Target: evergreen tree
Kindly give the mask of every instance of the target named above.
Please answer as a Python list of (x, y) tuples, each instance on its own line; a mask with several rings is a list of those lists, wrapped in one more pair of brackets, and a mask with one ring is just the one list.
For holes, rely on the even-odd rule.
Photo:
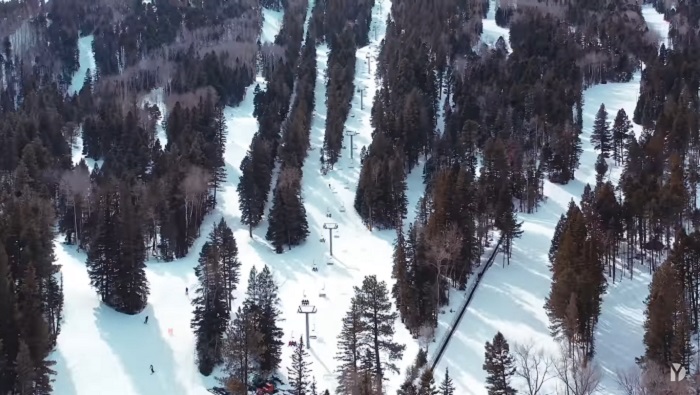
[(15, 388), (13, 393), (23, 395), (27, 395), (34, 394), (34, 384), (36, 377), (34, 365), (28, 345), (23, 339), (19, 339), (19, 349), (15, 363), (16, 379)]
[(517, 392), (511, 385), (511, 381), (516, 369), (514, 359), (510, 354), (508, 342), (499, 331), (494, 337), (491, 343), (487, 341), (485, 345), (485, 360), (483, 368), (487, 373), (486, 383), (489, 395), (513, 395)]
[(608, 166), (604, 156), (601, 152), (597, 158), (597, 160), (595, 164), (596, 178), (596, 184), (601, 184), (608, 170)]
[(409, 272), (405, 238), (404, 237), (402, 225), (397, 228), (397, 238), (394, 244), (393, 265), (392, 276), (396, 281), (392, 288), (392, 293), (402, 319), (405, 319), (411, 306), (410, 300), (412, 291), (409, 277)]
[(252, 229), (258, 225), (262, 219), (264, 214), (264, 209), (267, 198), (269, 186), (269, 178), (263, 165), (269, 157), (269, 148), (266, 143), (260, 136), (256, 134), (251, 144), (251, 148), (242, 161), (240, 166), (241, 174), (237, 188), (239, 196), (239, 204), (241, 212), (241, 224), (248, 225), (249, 231), (249, 235), (252, 239)]
[(284, 245), (287, 245), (290, 250), (292, 246), (298, 245), (305, 241), (309, 234), (308, 225), (306, 214), (301, 193), (301, 169), (289, 167), (281, 171), (278, 180), (277, 186), (274, 191), (273, 204), (269, 216), (269, 227), (266, 235), (266, 239), (271, 242), (277, 253), (282, 253)]
[(426, 368), (421, 375), (420, 380), (418, 391), (418, 395), (438, 395), (438, 391), (435, 386), (435, 382), (432, 369)]
[(449, 376), (449, 372), (447, 367), (445, 370), (445, 375), (443, 380), (440, 385), (438, 394), (441, 395), (455, 395), (455, 389), (452, 378)]
[(237, 288), (241, 263), (238, 259), (238, 251), (237, 244), (232, 231), (223, 218), (222, 218), (209, 235), (209, 242), (213, 245), (217, 246), (221, 263), (221, 267), (224, 284), (224, 291), (227, 298), (227, 309), (230, 313), (233, 298), (232, 292)]
[(693, 355), (691, 340), (690, 316), (687, 299), (683, 291), (683, 275), (680, 270), (683, 261), (688, 255), (687, 245), (688, 239), (685, 235), (679, 234), (667, 261), (654, 273), (646, 302), (645, 319), (644, 327), (645, 331), (643, 340), (645, 347), (644, 361), (651, 361), (663, 366), (667, 366), (672, 363), (679, 363), (683, 366), (689, 366)]
[(338, 340), (337, 346), (339, 350), (336, 357), (339, 362), (337, 373), (338, 386), (335, 392), (340, 395), (352, 395), (357, 394), (360, 363), (359, 361), (362, 349), (361, 338), (362, 333), (368, 328), (363, 328), (362, 316), (362, 312), (356, 298), (352, 298), (351, 306), (343, 320), (343, 325)]
[(136, 314), (145, 308), (149, 292), (145, 269), (146, 254), (143, 230), (141, 226), (137, 198), (130, 193), (127, 186), (110, 184), (102, 192), (97, 210), (97, 233), (89, 244), (86, 264), (92, 285), (96, 288), (103, 302), (118, 311), (128, 314)]
[[(570, 344), (577, 343), (588, 358), (594, 354), (594, 335), (600, 312), (602, 297), (606, 287), (606, 280), (604, 274), (604, 268), (600, 246), (598, 241), (588, 230), (586, 219), (581, 211), (577, 206), (573, 205), (567, 215), (563, 231), (551, 269), (553, 279), (549, 295), (546, 300), (545, 307), (550, 318), (552, 335), (564, 337)], [(575, 301), (577, 313), (574, 322), (568, 312), (571, 299)]]
[(232, 393), (245, 393), (255, 368), (257, 359), (260, 352), (260, 335), (256, 328), (256, 324), (248, 304), (244, 303), (237, 311), (234, 317), (230, 322), (227, 328), (224, 339), (222, 355), (224, 364), (223, 370), (225, 374), (219, 381)]
[(609, 158), (611, 148), (611, 134), (609, 124), (607, 118), (608, 115), (604, 104), (601, 104), (594, 121), (593, 129), (591, 135), (591, 141), (593, 144), (595, 149), (600, 151), (604, 158)]
[(265, 266), (262, 271), (258, 274), (254, 267), (251, 271), (248, 287), (246, 302), (250, 304), (254, 319), (256, 323), (256, 327), (260, 335), (259, 349), (261, 350), (259, 358), (259, 369), (263, 372), (272, 372), (279, 367), (281, 360), (283, 330), (277, 326), (277, 322), (281, 313), (279, 309), (278, 287), (275, 282), (269, 267)]
[(117, 301), (116, 310), (129, 314), (135, 314), (141, 312), (146, 306), (149, 293), (149, 287), (146, 275), (146, 252), (143, 229), (141, 225), (141, 214), (136, 197), (130, 192), (127, 185), (121, 184), (119, 191), (119, 211), (117, 217), (118, 252), (117, 261), (112, 269), (115, 273), (112, 282), (114, 289), (114, 297)]
[(225, 287), (218, 248), (209, 242), (205, 242), (201, 251), (198, 265), (195, 269), (195, 273), (199, 281), (199, 285), (196, 291), (196, 296), (193, 300), (194, 314), (191, 325), (196, 334), (196, 347), (199, 369), (202, 374), (208, 376), (216, 365), (221, 362), (221, 346), (229, 315), (227, 308), (227, 298), (224, 292)]
[(418, 395), (418, 389), (414, 383), (410, 381), (405, 381), (401, 386), (397, 392), (397, 395)]
[[(49, 329), (43, 316), (41, 296), (37, 275), (34, 265), (30, 263), (25, 270), (25, 275), (19, 288), (18, 297), (18, 318), (20, 339), (25, 341), (29, 351), (29, 359), (22, 355), (21, 340), (17, 360), (17, 368), (22, 370), (17, 372), (18, 383), (24, 388), (24, 379), (31, 380), (31, 387), (33, 391), (27, 393), (36, 393), (42, 395), (47, 395), (52, 392), (50, 376), (56, 372), (51, 369), (56, 362), (44, 359), (49, 355), (53, 345), (49, 336)], [(19, 363), (27, 363), (31, 368), (31, 372), (27, 373)], [(22, 377), (23, 373), (27, 376)]]
[(18, 349), (17, 337), (16, 306), (15, 296), (12, 287), (13, 280), (10, 271), (8, 259), (5, 250), (4, 244), (0, 239), (0, 316), (4, 318), (0, 322), (0, 341), (2, 341), (3, 348), (0, 352), (0, 362), (4, 361), (5, 365), (8, 369), (0, 368), (0, 388), (11, 388), (14, 380), (14, 372), (9, 368), (9, 364), (13, 361)]
[(310, 395), (309, 380), (310, 371), (309, 366), (310, 365), (309, 356), (304, 346), (303, 337), (300, 337), (299, 341), (293, 351), (291, 366), (288, 370), (288, 379), (290, 388), (286, 393), (290, 395)]
[(376, 382), (376, 390), (381, 393), (382, 381), (386, 379), (385, 372), (389, 370), (398, 373), (398, 369), (394, 361), (401, 359), (405, 346), (392, 341), (394, 334), (394, 323), (398, 317), (397, 313), (392, 311), (388, 290), (385, 282), (377, 280), (375, 275), (365, 277), (361, 288), (355, 288), (355, 295), (359, 309), (362, 313), (362, 322), (363, 332), (361, 337), (363, 343), (369, 345), (367, 352), (371, 353), (373, 361), (365, 361), (372, 363)]
[(625, 155), (627, 142), (632, 134), (632, 125), (625, 111), (621, 108), (617, 113), (612, 126), (612, 150), (613, 158), (616, 164), (619, 164), (625, 161)]
[(502, 187), (499, 197), (499, 203), (496, 214), (497, 216), (495, 223), (496, 227), (501, 230), (502, 240), (501, 248), (504, 252), (504, 263), (507, 262), (509, 264), (512, 253), (512, 247), (514, 239), (518, 238), (522, 235), (523, 231), (521, 230), (522, 222), (518, 222), (515, 207), (512, 201), (512, 195), (510, 192), (510, 186)]

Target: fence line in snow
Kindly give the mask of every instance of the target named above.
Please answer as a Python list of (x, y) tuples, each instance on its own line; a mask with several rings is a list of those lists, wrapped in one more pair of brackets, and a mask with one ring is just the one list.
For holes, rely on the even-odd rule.
[(460, 310), (451, 323), (448, 331), (443, 337), (440, 342), (436, 353), (431, 358), (428, 366), (430, 366), (431, 370), (434, 370), (448, 345), (450, 340), (470, 303), (479, 284), (484, 274), (493, 263), (498, 252), (502, 241), (502, 235), (498, 241), (487, 262), (479, 268), (476, 280), (472, 282), (466, 293), (466, 297), (460, 308)]

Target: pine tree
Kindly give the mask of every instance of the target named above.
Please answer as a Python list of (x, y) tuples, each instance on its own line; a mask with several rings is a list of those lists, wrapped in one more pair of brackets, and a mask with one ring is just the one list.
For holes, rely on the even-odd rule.
[(300, 337), (299, 341), (293, 352), (291, 366), (288, 370), (288, 379), (290, 388), (286, 393), (290, 395), (305, 395), (309, 394), (309, 376), (310, 372), (309, 365), (310, 365), (309, 356), (304, 346), (303, 337)]
[(238, 251), (237, 244), (232, 231), (228, 226), (223, 217), (209, 235), (209, 242), (213, 245), (217, 246), (221, 263), (222, 274), (225, 288), (224, 289), (227, 299), (227, 310), (230, 312), (233, 299), (232, 293), (238, 286), (240, 268), (241, 264), (238, 259)]
[(36, 378), (35, 370), (29, 347), (23, 339), (19, 339), (19, 349), (15, 363), (16, 377), (17, 377), (14, 394), (25, 395), (31, 395), (35, 393), (33, 389)]
[(443, 380), (440, 385), (438, 394), (441, 395), (455, 395), (455, 388), (452, 379), (449, 375), (449, 372), (447, 367), (445, 370), (445, 375)]
[(410, 293), (412, 293), (409, 274), (408, 262), (406, 252), (406, 244), (402, 228), (402, 226), (397, 226), (397, 238), (394, 244), (393, 265), (392, 276), (396, 281), (392, 288), (392, 293), (402, 319), (405, 319), (411, 306)]
[(104, 191), (100, 197), (97, 219), (96, 234), (91, 242), (87, 251), (87, 260), (86, 264), (92, 287), (96, 288), (98, 294), (103, 302), (111, 305), (113, 291), (112, 282), (116, 264), (114, 261), (118, 256), (118, 246), (116, 245), (119, 239), (116, 233), (116, 203), (112, 193)]
[(508, 342), (499, 331), (494, 337), (491, 343), (487, 341), (485, 345), (485, 361), (483, 368), (487, 373), (486, 383), (489, 395), (513, 395), (517, 392), (511, 385), (511, 380), (515, 373), (515, 363), (513, 358), (510, 354)]
[(312, 378), (311, 384), (309, 389), (310, 393), (309, 395), (318, 395), (317, 382), (314, 375)]
[(260, 355), (259, 364), (260, 370), (264, 372), (272, 372), (279, 367), (281, 360), (283, 331), (277, 324), (280, 314), (279, 306), (278, 287), (275, 282), (269, 267), (265, 266), (261, 272), (255, 278), (255, 289), (256, 297), (252, 300), (257, 316), (257, 327), (261, 337), (259, 346), (262, 351)]
[(362, 334), (362, 343), (370, 345), (370, 349), (366, 351), (371, 353), (377, 391), (381, 393), (382, 382), (385, 378), (385, 371), (389, 370), (398, 373), (398, 369), (394, 362), (401, 359), (405, 346), (397, 343), (392, 340), (394, 333), (394, 323), (398, 317), (397, 313), (392, 311), (392, 307), (389, 298), (389, 293), (385, 282), (377, 280), (375, 275), (365, 277), (361, 288), (355, 287), (355, 295), (359, 308), (362, 312), (362, 324), (365, 329)]
[(339, 362), (337, 373), (338, 386), (336, 390), (337, 394), (341, 395), (345, 394), (350, 395), (356, 393), (359, 374), (359, 360), (361, 353), (361, 334), (367, 329), (363, 327), (362, 317), (362, 313), (355, 297), (351, 302), (351, 306), (343, 320), (343, 325), (338, 340), (337, 346), (339, 350), (336, 357)]
[(414, 383), (410, 381), (405, 381), (401, 386), (397, 392), (397, 395), (418, 395), (418, 389)]
[[(18, 291), (18, 319), (20, 336), (29, 348), (30, 360), (32, 364), (32, 371), (31, 375), (33, 392), (42, 395), (51, 393), (50, 376), (56, 373), (50, 368), (56, 363), (47, 359), (52, 347), (49, 335), (49, 330), (43, 315), (41, 296), (37, 275), (34, 265), (30, 263), (25, 270), (25, 274)], [(22, 380), (18, 372), (18, 380)]]
[(625, 111), (621, 108), (617, 113), (612, 128), (612, 142), (613, 158), (616, 164), (619, 164), (625, 160), (626, 144), (632, 133), (632, 125)]
[(266, 165), (269, 161), (270, 157), (270, 149), (268, 145), (260, 135), (256, 133), (251, 144), (251, 148), (242, 161), (240, 167), (241, 174), (237, 188), (239, 196), (239, 206), (241, 213), (241, 224), (248, 225), (249, 231), (249, 235), (252, 239), (252, 229), (258, 225), (263, 218), (265, 205), (267, 201), (271, 175), (267, 175)]
[(234, 317), (230, 322), (227, 328), (224, 339), (222, 355), (225, 375), (219, 381), (232, 393), (245, 393), (247, 387), (255, 368), (255, 364), (260, 352), (259, 348), (261, 337), (257, 330), (255, 321), (248, 304), (244, 303), (237, 311)]
[(435, 386), (435, 382), (432, 369), (426, 368), (421, 375), (420, 380), (418, 391), (418, 395), (438, 395), (438, 391)]
[(227, 298), (224, 292), (225, 287), (218, 248), (209, 242), (205, 242), (201, 251), (198, 266), (194, 269), (199, 281), (199, 285), (196, 291), (197, 296), (193, 299), (194, 315), (191, 324), (196, 336), (196, 347), (199, 371), (207, 377), (216, 365), (221, 362), (221, 348), (223, 336), (229, 317), (229, 313), (227, 309)]
[(594, 121), (593, 129), (591, 135), (591, 141), (593, 144), (595, 149), (600, 151), (604, 158), (608, 158), (611, 150), (611, 134), (609, 124), (607, 118), (607, 112), (604, 104), (601, 104)]
[(604, 156), (602, 153), (600, 153), (595, 164), (596, 178), (596, 182), (597, 184), (601, 184), (608, 170), (608, 166)]
[[(592, 357), (594, 350), (594, 335), (600, 312), (602, 297), (606, 287), (606, 280), (604, 274), (604, 265), (598, 240), (590, 234), (584, 215), (578, 207), (573, 205), (568, 213), (557, 251), (551, 266), (552, 276), (551, 288), (545, 305), (551, 324), (552, 335), (556, 337), (564, 337), (572, 346), (575, 340), (587, 357)], [(570, 321), (568, 312), (570, 301), (573, 297), (576, 301), (577, 317), (574, 323)], [(583, 201), (590, 199), (584, 196)]]
[(149, 293), (149, 287), (146, 275), (146, 252), (143, 229), (141, 225), (141, 215), (136, 197), (129, 192), (129, 187), (123, 183), (119, 187), (119, 211), (116, 220), (116, 231), (118, 239), (118, 252), (117, 261), (113, 267), (114, 273), (112, 284), (114, 288), (114, 297), (117, 301), (115, 308), (119, 311), (128, 314), (135, 314), (141, 312), (146, 306)]
[(683, 260), (687, 259), (688, 251), (686, 250), (689, 239), (682, 234), (679, 234), (666, 262), (654, 273), (646, 302), (645, 319), (644, 327), (645, 331), (643, 340), (645, 347), (644, 360), (654, 362), (662, 366), (667, 366), (671, 363), (679, 363), (684, 366), (688, 366), (691, 360), (693, 352), (691, 342), (691, 329), (689, 323), (689, 308), (686, 296), (683, 291), (683, 274), (680, 270)]
[(16, 306), (15, 295), (11, 285), (13, 281), (4, 245), (0, 238), (0, 317), (4, 317), (0, 322), (0, 338), (3, 342), (3, 349), (0, 353), (0, 360), (4, 359), (5, 364), (9, 369), (0, 368), (0, 388), (11, 388), (14, 377), (8, 365), (13, 361), (18, 349), (17, 337)]
[(309, 236), (308, 223), (306, 217), (306, 213), (301, 194), (301, 169), (289, 167), (281, 171), (278, 180), (277, 186), (274, 192), (273, 203), (268, 220), (269, 224), (266, 239), (271, 242), (277, 253), (282, 253), (285, 245), (290, 249), (294, 246), (301, 244)]
[(522, 222), (518, 222), (515, 207), (512, 201), (512, 195), (510, 191), (510, 186), (506, 186), (501, 189), (501, 193), (499, 195), (499, 203), (497, 207), (495, 224), (500, 231), (501, 229), (502, 241), (501, 249), (504, 251), (504, 263), (507, 262), (509, 264), (512, 253), (512, 247), (514, 239), (518, 238), (522, 235), (523, 231), (521, 230)]

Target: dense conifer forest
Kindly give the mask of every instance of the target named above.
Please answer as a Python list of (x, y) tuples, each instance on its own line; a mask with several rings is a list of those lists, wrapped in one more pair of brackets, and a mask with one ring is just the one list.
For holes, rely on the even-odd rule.
[[(199, 257), (192, 306), (198, 370), (205, 376), (221, 370), (220, 385), (232, 394), (244, 394), (259, 378), (275, 379), (282, 362), (283, 335), (277, 281), (268, 266), (243, 273), (233, 228), (244, 226), (250, 237), (265, 218), (269, 224), (265, 238), (279, 255), (305, 243), (310, 233), (302, 191), (304, 179), (322, 175), (302, 173), (306, 159), (323, 162), (323, 175), (332, 172), (341, 155), (352, 99), (362, 87), (355, 86), (356, 50), (370, 43), (373, 0), (154, 0), (150, 2), (114, 0), (11, 0), (0, 5), (0, 395), (52, 394), (53, 352), (63, 319), (62, 270), (54, 255), (54, 242), (64, 242), (86, 253), (86, 270), (96, 294), (105, 305), (126, 316), (141, 313), (148, 303), (147, 260), (169, 262), (193, 253)], [(372, 141), (364, 151), (353, 207), (369, 230), (395, 230), (392, 284), (368, 274), (355, 288), (337, 343), (337, 387), (324, 393), (382, 395), (389, 372), (406, 374), (399, 395), (455, 395), (451, 372), (432, 372), (423, 349), (408, 372), (397, 371), (406, 347), (393, 339), (398, 322), (417, 338), (436, 328), (440, 309), (449, 303), (450, 288), (464, 289), (497, 230), (505, 265), (523, 231), (516, 214), (536, 212), (544, 200), (543, 180), (565, 185), (574, 179), (581, 153), (583, 90), (593, 85), (628, 81), (644, 65), (635, 113), (609, 113), (601, 102), (590, 138), (598, 155), (596, 184), (586, 186), (579, 206), (572, 202), (557, 224), (548, 253), (553, 282), (545, 304), (552, 334), (565, 348), (562, 361), (545, 361), (530, 345), (512, 344), (499, 332), (485, 345), (484, 366), (488, 394), (513, 394), (512, 377), (528, 379), (531, 395), (539, 392), (537, 379), (524, 376), (546, 368), (567, 387), (595, 364), (596, 330), (607, 286), (631, 277), (637, 264), (654, 274), (646, 301), (643, 349), (637, 357), (638, 371), (618, 376), (637, 392), (663, 386), (671, 363), (697, 364), (700, 312), (700, 211), (697, 200), (700, 156), (700, 7), (692, 0), (647, 0), (671, 22), (670, 43), (657, 50), (658, 38), (646, 27), (639, 2), (631, 0), (525, 0), (497, 2), (496, 22), (511, 29), (510, 44), (501, 37), (492, 48), (478, 41), (489, 3), (482, 0), (394, 0), (376, 67), (378, 88), (371, 106)], [(223, 150), (231, 131), (226, 126), (225, 106), (237, 106), (258, 76), (267, 81), (254, 89), (254, 115), (259, 127), (241, 164), (237, 187), (242, 222), (203, 226), (228, 178)], [(294, 348), (288, 379), (295, 395), (323, 393), (309, 376), (310, 359), (301, 338)], [(96, 68), (88, 72), (79, 93), (67, 90), (78, 65), (78, 38), (92, 34)], [(309, 150), (313, 109), (321, 99), (327, 102), (323, 150)], [(285, 11), (280, 31), (272, 44), (260, 42), (263, 7)], [(425, 162), (423, 194), (416, 207), (408, 207), (407, 174)], [(315, 97), (318, 46), (330, 48), (325, 97)], [(154, 88), (162, 88), (165, 113), (141, 100)], [(234, 305), (232, 295), (246, 273), (249, 281), (241, 302)], [(74, 164), (70, 155), (80, 135), (84, 159)], [(611, 179), (607, 159), (623, 169), (619, 181)], [(639, 138), (632, 133), (632, 121), (644, 128)], [(585, 383), (592, 390), (566, 393), (595, 394), (596, 382)], [(195, 240), (204, 234), (208, 240), (194, 251)], [(167, 143), (162, 144), (157, 132), (162, 125)]]

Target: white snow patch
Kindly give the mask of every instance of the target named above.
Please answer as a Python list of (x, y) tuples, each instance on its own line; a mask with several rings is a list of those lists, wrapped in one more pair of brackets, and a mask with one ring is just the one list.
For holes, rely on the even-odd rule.
[(69, 95), (76, 93), (82, 88), (88, 69), (89, 69), (94, 78), (96, 70), (96, 65), (92, 46), (94, 39), (94, 35), (89, 35), (84, 37), (79, 38), (78, 42), (79, 58), (79, 69), (74, 75), (70, 86), (68, 90)]
[(282, 22), (284, 11), (279, 9), (279, 11), (263, 8), (263, 27), (261, 35), (261, 43), (272, 43), (275, 41), (275, 37), (279, 34), (282, 26)]
[(666, 47), (666, 48), (670, 48), (669, 31), (670, 27), (670, 23), (664, 19), (664, 15), (656, 11), (651, 4), (646, 4), (642, 6), (642, 14), (649, 28), (653, 30), (658, 33), (661, 39), (659, 44), (663, 43)]
[(497, 0), (490, 0), (488, 13), (486, 18), (482, 20), (483, 30), (481, 37), (481, 41), (491, 47), (495, 45), (499, 37), (504, 37), (509, 54), (512, 50), (510, 39), (510, 32), (508, 28), (504, 28), (497, 25), (495, 19), (497, 4)]

